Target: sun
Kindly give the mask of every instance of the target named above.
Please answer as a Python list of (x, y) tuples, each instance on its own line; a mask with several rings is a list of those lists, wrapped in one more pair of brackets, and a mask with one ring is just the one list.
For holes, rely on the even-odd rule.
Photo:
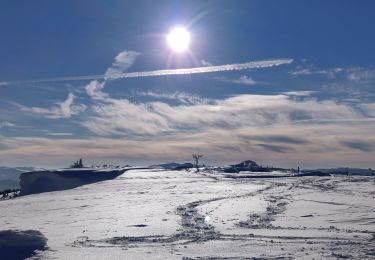
[(189, 46), (190, 40), (190, 34), (185, 28), (179, 27), (171, 30), (167, 36), (167, 40), (168, 44), (172, 50), (176, 52), (181, 53), (187, 50)]

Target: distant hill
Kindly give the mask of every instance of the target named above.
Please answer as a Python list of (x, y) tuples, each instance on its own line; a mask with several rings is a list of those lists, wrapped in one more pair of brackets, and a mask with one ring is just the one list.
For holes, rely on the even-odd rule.
[(348, 173), (351, 175), (373, 176), (375, 176), (375, 170), (371, 169), (352, 168), (339, 167), (339, 168), (320, 169), (315, 170), (317, 171), (333, 174), (339, 174), (345, 175)]
[(15, 189), (19, 188), (19, 177), (22, 173), (32, 171), (36, 170), (35, 169), (34, 167), (12, 167), (0, 166), (0, 190), (9, 189)]
[(36, 169), (33, 167), (14, 167), (0, 166), (0, 180), (6, 179), (17, 180), (19, 179), (19, 175), (24, 172), (33, 171)]
[(173, 170), (181, 170), (196, 167), (191, 163), (179, 163), (171, 162), (173, 163), (168, 163), (155, 165), (149, 166), (152, 168), (159, 168)]
[(18, 181), (14, 180), (10, 180), (6, 179), (4, 180), (0, 180), (0, 191), (8, 189), (18, 189), (19, 187), (19, 181), (17, 180)]
[(312, 169), (306, 169), (299, 171), (299, 169), (286, 169), (274, 167), (264, 167), (251, 160), (247, 160), (240, 163), (231, 165), (223, 168), (223, 171), (227, 173), (253, 172), (272, 172), (274, 171), (287, 172), (299, 174), (295, 176), (326, 176), (330, 174), (337, 175), (345, 175), (350, 174), (348, 175), (365, 176), (375, 176), (375, 170), (371, 169), (353, 168), (342, 167), (334, 168)]
[(241, 161), (243, 162), (236, 164), (228, 166), (230, 167), (226, 167), (222, 170), (227, 173), (237, 173), (246, 171), (251, 172), (270, 172), (276, 170), (284, 170), (286, 169), (274, 168), (265, 167), (258, 165), (255, 161), (249, 160), (245, 160), (247, 161)]

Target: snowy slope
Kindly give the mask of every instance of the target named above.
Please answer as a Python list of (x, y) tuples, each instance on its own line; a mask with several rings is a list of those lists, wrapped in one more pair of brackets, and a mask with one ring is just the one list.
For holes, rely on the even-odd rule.
[(250, 257), (277, 258), (334, 258), (345, 257), (353, 259), (374, 258), (375, 209), (374, 200), (375, 193), (374, 180), (370, 177), (311, 177), (250, 180), (244, 179), (229, 179), (220, 174), (196, 173), (184, 171), (153, 170), (131, 170), (112, 180), (83, 186), (70, 190), (51, 192), (25, 196), (1, 202), (0, 223), (1, 229), (29, 229), (38, 230), (47, 237), (49, 250), (40, 253), (41, 259), (157, 259), (196, 259), (203, 257), (234, 259)]

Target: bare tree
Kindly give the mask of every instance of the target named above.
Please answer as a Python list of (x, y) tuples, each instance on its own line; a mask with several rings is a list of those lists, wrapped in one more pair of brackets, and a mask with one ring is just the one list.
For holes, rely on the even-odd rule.
[(192, 156), (195, 160), (195, 163), (197, 171), (199, 171), (198, 167), (199, 163), (199, 159), (203, 157), (203, 155), (197, 154), (192, 154)]

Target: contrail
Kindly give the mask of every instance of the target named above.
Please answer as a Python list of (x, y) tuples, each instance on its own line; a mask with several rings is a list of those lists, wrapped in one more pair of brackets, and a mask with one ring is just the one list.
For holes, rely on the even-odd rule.
[(193, 74), (208, 73), (230, 71), (235, 71), (258, 68), (266, 68), (285, 64), (289, 64), (293, 62), (293, 59), (275, 59), (273, 60), (254, 61), (245, 63), (243, 63), (222, 65), (214, 66), (196, 67), (192, 68), (176, 69), (158, 70), (138, 72), (132, 72), (107, 75), (103, 74), (99, 75), (75, 76), (61, 77), (41, 79), (30, 80), (16, 81), (8, 81), (0, 82), (0, 86), (20, 84), (49, 82), (68, 81), (93, 80), (105, 79), (107, 80), (125, 78), (152, 77), (158, 76), (177, 75), (184, 75)]

